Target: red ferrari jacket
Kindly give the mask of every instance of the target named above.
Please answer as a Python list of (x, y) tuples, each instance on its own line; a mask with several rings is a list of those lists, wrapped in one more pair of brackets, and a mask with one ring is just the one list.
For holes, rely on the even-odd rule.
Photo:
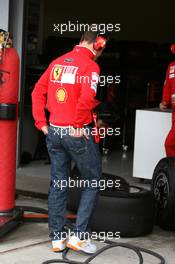
[(83, 127), (84, 125), (92, 122), (92, 109), (100, 103), (95, 99), (100, 70), (99, 67), (94, 60), (94, 53), (90, 50), (77, 44), (71, 52), (67, 53), (51, 62), (49, 66), (36, 84), (32, 94), (32, 111), (35, 121), (35, 125), (39, 130), (43, 126), (47, 125), (45, 114), (46, 105), (50, 115), (49, 123), (58, 126), (67, 126), (71, 125), (75, 127)]
[(172, 103), (171, 97), (174, 93), (175, 96), (175, 61), (170, 64), (169, 64), (166, 74), (166, 79), (164, 83), (163, 92), (162, 102), (166, 104), (168, 106), (172, 105), (171, 106), (174, 112), (175, 110), (175, 106), (170, 104)]

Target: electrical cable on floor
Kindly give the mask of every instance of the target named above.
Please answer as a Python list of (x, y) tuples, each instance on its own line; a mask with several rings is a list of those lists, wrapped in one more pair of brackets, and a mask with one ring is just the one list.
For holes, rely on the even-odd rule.
[[(139, 264), (144, 264), (143, 255), (142, 257), (142, 252), (150, 255), (156, 258), (161, 261), (157, 264), (165, 264), (165, 259), (160, 255), (150, 250), (145, 249), (140, 247), (134, 246), (127, 243), (121, 243), (115, 242), (108, 240), (104, 241), (107, 245), (100, 249), (89, 257), (83, 262), (76, 261), (68, 259), (67, 255), (70, 249), (67, 249), (63, 251), (62, 255), (62, 259), (53, 259), (42, 262), (42, 264), (60, 263), (79, 264), (88, 264), (99, 255), (103, 253), (105, 251), (112, 248), (117, 247), (126, 248), (135, 252), (138, 257), (139, 261)], [(99, 239), (98, 241), (100, 241)]]
[[(139, 261), (139, 264), (144, 264), (144, 261), (142, 253), (145, 253), (154, 257), (160, 261), (158, 264), (165, 264), (165, 259), (159, 254), (150, 250), (135, 246), (131, 245), (127, 243), (122, 243), (116, 242), (109, 240), (104, 240), (107, 245), (100, 249), (95, 253), (91, 255), (83, 262), (76, 261), (72, 260), (70, 260), (67, 256), (70, 250), (70, 249), (66, 248), (63, 252), (62, 255), (62, 259), (52, 259), (42, 262), (42, 264), (60, 263), (77, 264), (88, 264), (94, 259), (105, 251), (109, 249), (117, 247), (126, 248), (133, 251), (138, 257)], [(28, 214), (24, 213), (23, 216), (24, 221), (35, 222), (37, 221), (37, 219), (41, 222), (46, 222), (48, 219), (48, 210), (41, 208), (27, 206), (23, 206), (22, 209), (25, 213), (25, 211), (31, 212), (38, 213), (38, 215), (34, 214)], [(67, 224), (67, 228), (72, 228), (72, 224), (70, 220), (76, 219), (76, 215), (74, 214), (68, 214), (67, 217), (68, 221)], [(96, 240), (100, 241), (102, 240), (98, 239)], [(19, 205), (18, 208), (20, 207), (21, 208)]]

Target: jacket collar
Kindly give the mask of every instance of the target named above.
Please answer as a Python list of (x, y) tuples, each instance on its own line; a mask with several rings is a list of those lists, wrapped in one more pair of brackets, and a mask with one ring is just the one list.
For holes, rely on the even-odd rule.
[(80, 54), (85, 55), (92, 59), (96, 56), (95, 52), (92, 50), (86, 47), (80, 45), (76, 45), (73, 50), (76, 52), (78, 52)]

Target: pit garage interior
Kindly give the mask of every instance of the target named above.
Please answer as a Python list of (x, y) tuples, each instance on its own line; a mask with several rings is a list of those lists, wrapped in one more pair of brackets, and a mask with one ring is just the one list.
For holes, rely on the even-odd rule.
[[(170, 45), (175, 42), (174, 23), (174, 14), (175, 2), (171, 0), (167, 2), (161, 0), (149, 1), (134, 1), (89, 2), (75, 1), (62, 2), (54, 0), (0, 0), (0, 28), (10, 31), (13, 35), (13, 42), (20, 58), (19, 109), (17, 147), (16, 192), (16, 206), (38, 207), (47, 210), (47, 197), (50, 180), (50, 162), (45, 143), (45, 137), (42, 132), (35, 130), (32, 114), (31, 94), (37, 81), (52, 60), (65, 52), (71, 50), (78, 42), (82, 32), (70, 32), (66, 31), (62, 34), (56, 30), (54, 24), (71, 22), (75, 23), (120, 24), (120, 30), (116, 32), (111, 32), (107, 47), (98, 61), (103, 76), (120, 76), (120, 83), (102, 83), (98, 88), (98, 98), (103, 102), (99, 111), (101, 116), (108, 122), (111, 127), (120, 128), (120, 136), (108, 136), (101, 140), (100, 145), (104, 176), (112, 175), (121, 180), (122, 186), (128, 190), (127, 196), (113, 195), (107, 191), (108, 205), (105, 200), (106, 195), (102, 194), (98, 213), (93, 223), (94, 229), (99, 231), (107, 231), (105, 223), (116, 217), (122, 206), (124, 211), (120, 222), (126, 220), (126, 227), (122, 225), (123, 230), (117, 230), (115, 224), (111, 223), (112, 230), (121, 231), (123, 236), (116, 242), (127, 243), (153, 251), (165, 257), (165, 262), (158, 262), (151, 256), (144, 253), (144, 263), (161, 263), (174, 264), (175, 226), (164, 221), (159, 222), (159, 215), (154, 212), (156, 205), (152, 205), (154, 199), (150, 197), (154, 169), (159, 161), (166, 156), (164, 148), (164, 142), (171, 125), (171, 109), (165, 112), (159, 111), (159, 106), (162, 96), (162, 90), (168, 65), (175, 57), (171, 52)], [(61, 253), (56, 255), (51, 251), (48, 236), (48, 228), (47, 223), (26, 221), (24, 224), (0, 238), (0, 263), (9, 264), (38, 264), (50, 259), (62, 259)], [(139, 263), (136, 254), (125, 248), (117, 247), (104, 252), (90, 263), (126, 263)], [(70, 191), (67, 208), (71, 211), (76, 212), (81, 192), (76, 188)], [(126, 217), (130, 206), (137, 207), (137, 203), (144, 211), (135, 210), (138, 217), (132, 226), (132, 220)], [(88, 256), (71, 252), (68, 259), (83, 262)], [(99, 249), (104, 245), (96, 240), (96, 244)], [(174, 215), (166, 211), (169, 217), (175, 220)], [(174, 172), (172, 160), (171, 162), (172, 178)], [(78, 174), (75, 167), (71, 174)], [(97, 226), (102, 220), (101, 230)], [(125, 205), (120, 201), (125, 198)], [(147, 218), (147, 213), (152, 216)]]

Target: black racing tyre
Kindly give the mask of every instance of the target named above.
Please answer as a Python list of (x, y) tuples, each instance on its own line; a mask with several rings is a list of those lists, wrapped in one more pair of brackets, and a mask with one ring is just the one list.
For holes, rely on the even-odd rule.
[[(113, 187), (111, 188), (107, 188), (107, 187), (103, 189), (102, 186), (99, 192), (100, 196), (110, 196), (114, 197), (116, 192), (116, 188), (115, 189), (116, 180), (119, 185), (120, 185), (117, 189), (119, 191), (128, 191), (129, 189), (129, 184), (126, 180), (119, 176), (113, 175), (114, 174), (103, 173), (102, 176), (101, 180), (103, 180), (106, 182), (109, 180), (113, 182)], [(77, 183), (75, 187), (71, 188), (70, 187), (68, 191), (68, 195), (67, 206), (68, 210), (75, 211), (78, 209), (79, 202), (81, 195), (81, 191), (82, 189), (78, 186), (80, 186), (79, 181), (81, 178), (80, 174), (76, 167), (74, 167), (74, 168), (72, 171), (71, 176), (70, 178), (75, 180), (76, 181), (77, 179)]]
[(164, 158), (160, 160), (155, 168), (153, 175), (152, 182), (152, 188), (156, 202), (156, 223), (162, 228), (166, 230), (170, 230), (174, 231), (175, 229), (175, 158), (171, 157), (167, 158)]
[[(119, 176), (123, 180), (125, 184), (121, 188), (113, 190), (108, 190), (100, 191), (100, 194), (98, 200), (91, 222), (91, 227), (93, 231), (100, 232), (113, 232), (113, 234), (120, 231), (120, 236), (125, 237), (134, 237), (149, 234), (152, 230), (154, 225), (155, 215), (155, 204), (152, 192), (135, 186), (129, 186), (127, 182)], [(75, 188), (69, 189), (68, 202), (68, 210), (77, 211), (80, 198), (81, 192), (80, 188)], [(113, 177), (119, 177), (114, 175), (113, 175)]]
[(130, 186), (128, 191), (115, 192), (115, 197), (110, 197), (100, 196), (97, 205), (95, 212), (92, 219), (91, 225), (93, 230), (100, 232), (104, 231), (107, 232), (120, 232), (120, 237), (133, 237), (145, 235), (152, 232), (154, 224), (155, 218), (155, 205), (152, 192), (135, 186)]
[[(107, 180), (111, 180), (113, 181), (113, 185), (114, 187), (112, 188), (107, 188), (106, 186), (105, 191), (111, 190), (112, 192), (115, 189), (115, 181), (118, 180), (120, 184), (119, 188), (120, 190), (128, 188), (129, 184), (125, 179), (119, 176), (107, 173), (102, 173), (102, 178), (100, 179), (107, 181)], [(75, 165), (71, 172), (70, 178), (75, 180), (77, 179), (81, 179), (81, 176), (77, 167)]]

